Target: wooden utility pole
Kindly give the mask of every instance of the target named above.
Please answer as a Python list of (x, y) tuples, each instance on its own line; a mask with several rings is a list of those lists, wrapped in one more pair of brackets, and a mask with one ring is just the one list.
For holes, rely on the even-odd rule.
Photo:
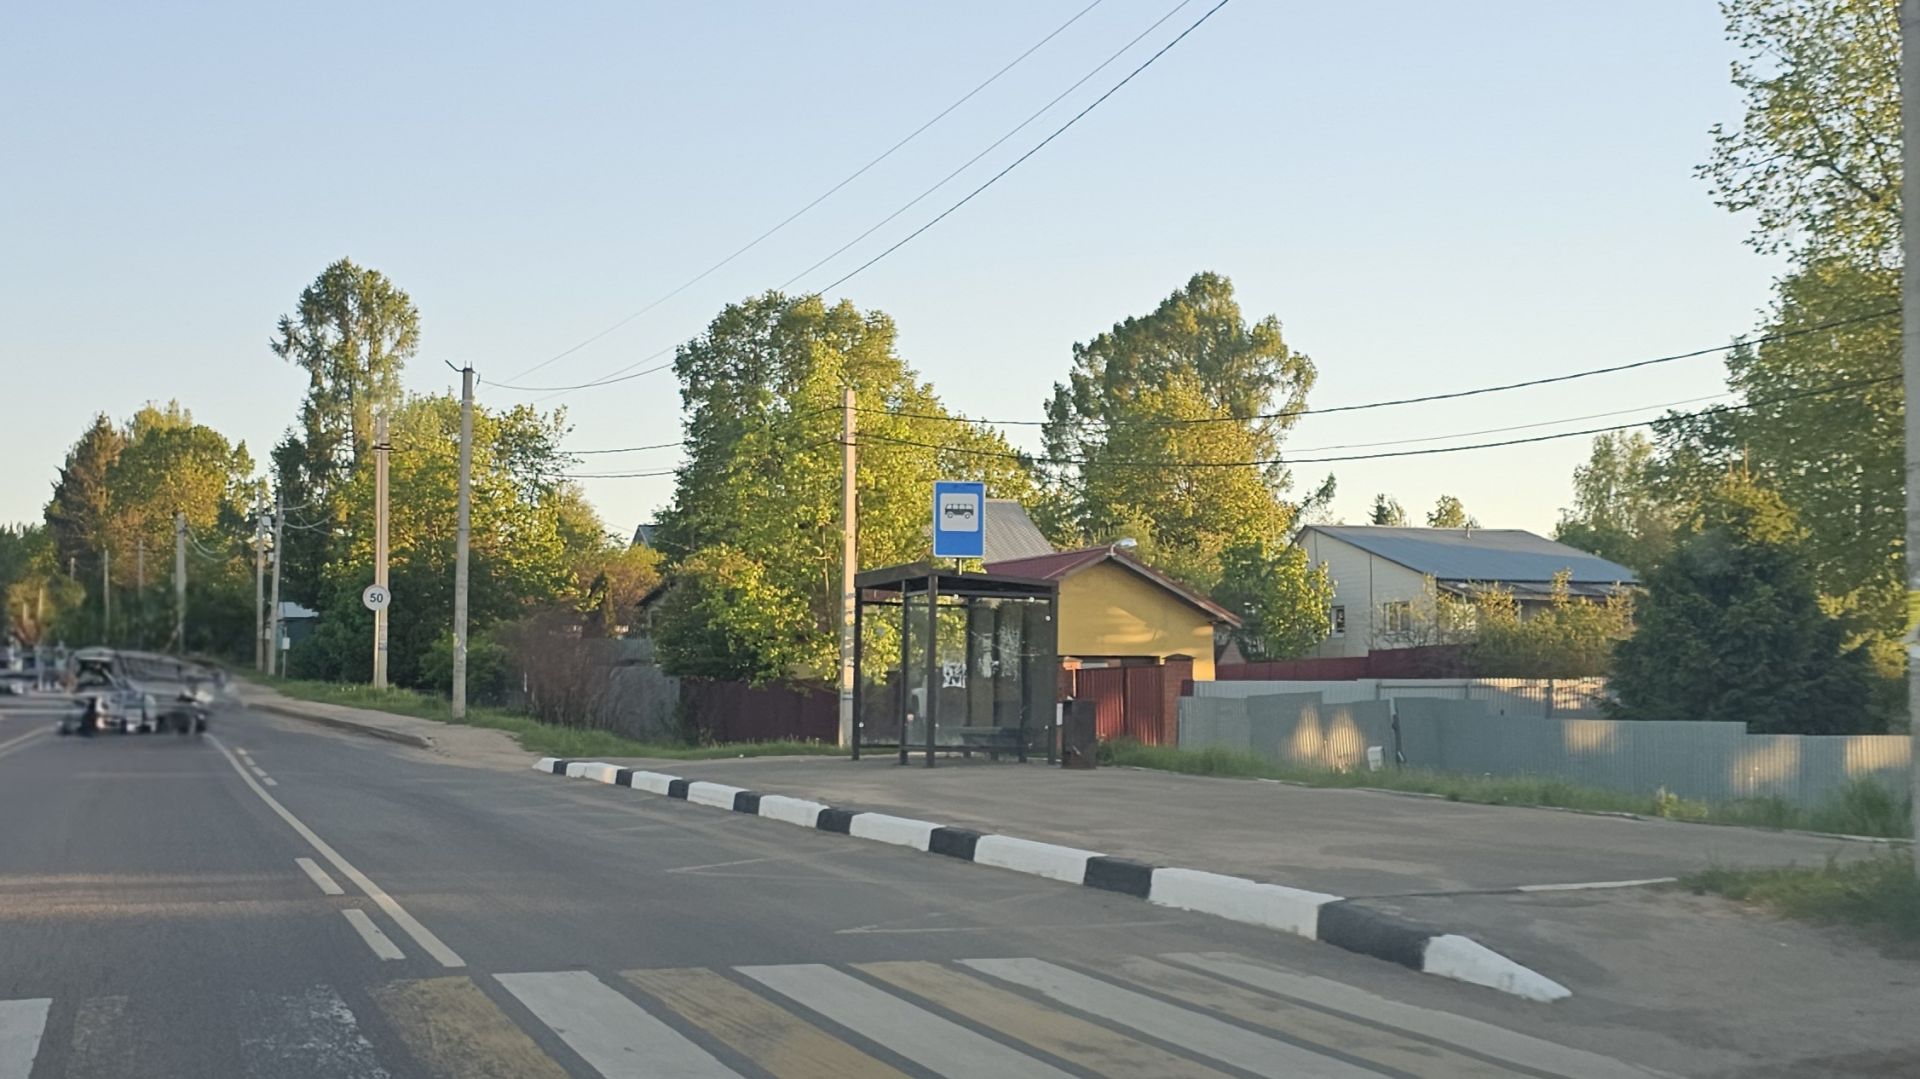
[[(1902, 45), (1903, 178), (1902, 182), (1903, 252), (1906, 271), (1902, 276), (1902, 335), (1905, 423), (1906, 558), (1908, 579), (1908, 699), (1912, 758), (1910, 783), (1915, 834), (1920, 836), (1920, 180), (1915, 171), (1920, 168), (1920, 0), (1902, 0), (1899, 16)], [(1920, 853), (1914, 855), (1915, 874), (1920, 874)]]
[(174, 519), (175, 547), (174, 558), (175, 619), (174, 646), (177, 654), (185, 654), (186, 570), (186, 525), (184, 513), (176, 512)]
[[(388, 587), (388, 456), (389, 452), (387, 415), (383, 410), (375, 416), (375, 585), (385, 591)], [(383, 605), (375, 614), (372, 686), (376, 689), (387, 689), (388, 609)]]
[(843, 388), (842, 421), (843, 466), (841, 599), (839, 640), (840, 650), (838, 744), (844, 747), (852, 744), (854, 728), (857, 718), (854, 713), (854, 694), (856, 677), (854, 628), (855, 624), (857, 555), (857, 483), (855, 390), (850, 384)]
[(284, 674), (284, 658), (280, 647), (281, 625), (281, 581), (283, 554), (285, 507), (283, 494), (278, 496), (274, 521), (272, 552), (272, 574), (268, 615), (267, 674)]
[(466, 715), (466, 676), (467, 672), (471, 462), (472, 458), (474, 372), (470, 365), (462, 368), (461, 418), (457, 499), (451, 703), (451, 715), (457, 721)]

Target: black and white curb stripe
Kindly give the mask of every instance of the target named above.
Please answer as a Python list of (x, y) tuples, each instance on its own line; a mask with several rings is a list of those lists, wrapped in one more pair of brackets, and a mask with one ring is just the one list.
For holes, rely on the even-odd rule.
[(1465, 937), (1440, 931), (1362, 906), (1344, 897), (1192, 869), (1159, 866), (1075, 848), (971, 830), (887, 814), (839, 809), (819, 802), (591, 761), (541, 757), (532, 767), (546, 773), (590, 780), (828, 831), (1142, 898), (1157, 905), (1203, 913), (1314, 939), (1423, 971), (1544, 1003), (1572, 995), (1564, 986)]

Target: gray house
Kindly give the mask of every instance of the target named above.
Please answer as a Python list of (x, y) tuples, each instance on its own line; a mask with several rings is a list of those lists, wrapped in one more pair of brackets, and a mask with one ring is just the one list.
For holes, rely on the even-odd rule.
[(1465, 597), (1494, 586), (1511, 593), (1524, 611), (1549, 602), (1557, 575), (1567, 573), (1569, 591), (1575, 597), (1597, 601), (1638, 584), (1632, 569), (1524, 530), (1507, 529), (1313, 525), (1303, 529), (1297, 543), (1305, 549), (1311, 562), (1325, 565), (1334, 587), (1329, 636), (1314, 649), (1317, 656), (1362, 656), (1373, 650), (1419, 645), (1418, 624), (1431, 578), (1436, 591)]

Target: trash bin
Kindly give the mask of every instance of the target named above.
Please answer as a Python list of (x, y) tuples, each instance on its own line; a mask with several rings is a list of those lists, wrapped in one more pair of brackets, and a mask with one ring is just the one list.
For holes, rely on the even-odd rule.
[(1097, 739), (1094, 701), (1088, 700), (1069, 700), (1062, 703), (1061, 746), (1061, 766), (1067, 768), (1091, 769), (1096, 766)]

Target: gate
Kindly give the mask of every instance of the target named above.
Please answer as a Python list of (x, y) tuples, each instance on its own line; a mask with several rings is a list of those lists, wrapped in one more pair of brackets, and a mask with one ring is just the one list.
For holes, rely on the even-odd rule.
[(1127, 670), (1123, 668), (1101, 668), (1097, 669), (1082, 669), (1075, 672), (1075, 698), (1093, 701), (1095, 710), (1097, 738), (1110, 741), (1127, 733)]

